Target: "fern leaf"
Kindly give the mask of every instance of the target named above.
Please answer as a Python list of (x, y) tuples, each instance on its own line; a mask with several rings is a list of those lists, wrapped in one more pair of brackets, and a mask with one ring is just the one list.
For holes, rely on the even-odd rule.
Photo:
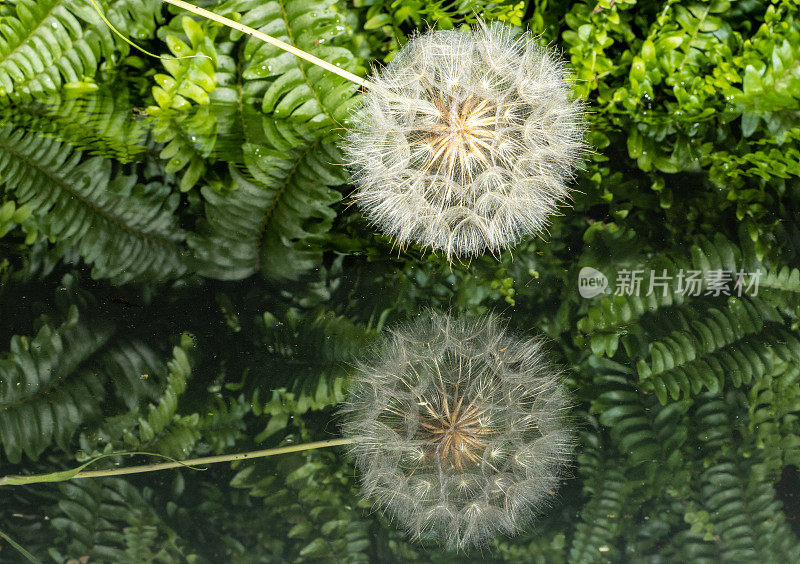
[(56, 540), (56, 545), (65, 544), (65, 555), (61, 555), (55, 548), (50, 552), (60, 560), (87, 558), (91, 561), (128, 563), (147, 562), (177, 562), (189, 557), (178, 544), (178, 537), (172, 528), (164, 522), (147, 496), (148, 490), (141, 491), (125, 480), (113, 478), (67, 482), (59, 484), (60, 498), (52, 524), (62, 538)]
[(213, 452), (222, 452), (234, 446), (246, 434), (246, 426), (244, 418), (251, 410), (251, 405), (246, 399), (243, 393), (236, 398), (226, 402), (220, 398), (215, 401), (199, 423), (199, 427), (202, 431), (202, 440), (209, 445)]
[(16, 126), (63, 142), (75, 149), (83, 150), (92, 155), (98, 155), (126, 163), (140, 159), (146, 148), (144, 142), (146, 131), (141, 120), (135, 120), (125, 90), (118, 94), (103, 91), (90, 94), (80, 98), (47, 98), (46, 103), (36, 102), (18, 104), (0, 111), (0, 124)]
[(54, 140), (17, 130), (3, 129), (0, 133), (0, 173), (8, 190), (15, 194), (18, 201), (31, 207), (38, 216), (46, 216), (45, 230), (51, 238), (59, 240), (65, 247), (74, 248), (85, 261), (93, 266), (93, 278), (110, 278), (116, 285), (137, 281), (162, 281), (182, 275), (186, 269), (182, 243), (184, 236), (173, 214), (178, 204), (178, 196), (170, 194), (168, 188), (156, 185), (140, 186), (132, 176), (112, 176), (112, 162), (96, 157), (81, 162), (82, 153), (72, 151)]
[[(291, 309), (279, 318), (268, 312), (263, 315), (263, 324), (258, 328), (260, 345), (269, 353), (262, 361), (260, 369), (253, 374), (257, 377), (248, 386), (255, 391), (247, 390), (255, 415), (267, 414), (270, 418), (266, 428), (256, 439), (262, 440), (288, 425), (289, 418), (339, 403), (343, 400), (346, 376), (344, 365), (377, 336), (379, 330), (369, 325), (356, 324), (346, 318), (324, 311), (303, 314)], [(258, 377), (263, 370), (264, 377)], [(261, 398), (262, 393), (268, 397)]]
[[(166, 35), (166, 42), (172, 54), (178, 57), (192, 57), (183, 60), (167, 59), (162, 61), (165, 68), (170, 74), (156, 74), (154, 78), (157, 84), (152, 91), (154, 99), (161, 109), (187, 110), (190, 106), (190, 100), (202, 105), (207, 105), (210, 101), (209, 95), (216, 87), (216, 76), (215, 72), (216, 52), (214, 44), (215, 29), (207, 22), (199, 23), (186, 15), (178, 16), (184, 32), (192, 45), (187, 45), (182, 39), (171, 34)], [(209, 29), (213, 32), (209, 35), (205, 32)]]
[(767, 478), (776, 479), (784, 467), (800, 466), (800, 384), (800, 364), (796, 361), (788, 361), (778, 360), (773, 374), (756, 382), (748, 392), (748, 410), (749, 414), (748, 431), (756, 447), (761, 453), (762, 463), (754, 467), (754, 471)]
[[(315, 127), (327, 127), (343, 123), (361, 100), (357, 95), (358, 86), (330, 72), (309, 63), (264, 42), (248, 38), (243, 55), (247, 63), (243, 71), (245, 81), (267, 81), (262, 100), (262, 110), (276, 119), (288, 119)], [(349, 48), (343, 17), (336, 0), (327, 0), (311, 3), (300, 0), (274, 0), (265, 3), (261, 0), (232, 0), (218, 7), (217, 11), (222, 14), (241, 13), (241, 22), (297, 47), (354, 74), (363, 74), (363, 70)]]
[(709, 448), (697, 494), (699, 500), (709, 516), (710, 532), (719, 544), (723, 561), (738, 561), (755, 560), (773, 562), (790, 562), (800, 559), (800, 544), (790, 530), (771, 483), (758, 474), (752, 472), (753, 461), (740, 453), (748, 447), (741, 445), (734, 435), (741, 402), (738, 397), (729, 394), (726, 398), (705, 396), (698, 403), (697, 417), (701, 424), (698, 439)]
[(251, 497), (264, 499), (259, 511), (268, 515), (269, 522), (275, 524), (275, 535), (291, 546), (290, 553), (282, 546), (269, 543), (265, 544), (264, 559), (270, 561), (283, 559), (285, 554), (299, 554), (302, 561), (329, 559), (338, 562), (366, 563), (370, 561), (366, 551), (370, 548), (369, 523), (363, 520), (355, 506), (357, 500), (354, 495), (352, 479), (352, 467), (337, 462), (335, 453), (319, 451), (282, 457), (280, 461), (264, 461), (244, 466), (231, 481), (231, 487), (245, 489)]
[(183, 334), (180, 346), (173, 347), (173, 357), (167, 364), (166, 383), (157, 402), (149, 404), (145, 410), (140, 410), (138, 404), (128, 413), (106, 419), (100, 427), (89, 434), (83, 434), (80, 441), (83, 451), (92, 454), (86, 458), (99, 454), (123, 450), (132, 450), (153, 452), (176, 458), (183, 458), (192, 450), (201, 433), (198, 414), (178, 415), (178, 400), (186, 389), (187, 382), (191, 375), (191, 366), (187, 354), (193, 347), (193, 339), (187, 334)]
[(709, 308), (701, 318), (692, 321), (690, 329), (672, 332), (666, 339), (651, 343), (648, 360), (639, 360), (637, 367), (642, 389), (654, 390), (662, 404), (666, 403), (668, 394), (674, 399), (698, 393), (704, 388), (715, 393), (721, 391), (726, 380), (736, 387), (746, 384), (772, 371), (772, 355), (769, 348), (776, 345), (778, 327), (771, 326), (773, 330), (765, 330), (765, 323), (776, 321), (775, 315), (768, 309), (751, 300), (731, 298), (726, 309)]
[(0, 443), (10, 462), (19, 462), (23, 454), (35, 460), (52, 442), (67, 450), (69, 441), (81, 425), (99, 416), (108, 392), (106, 388), (113, 376), (115, 396), (130, 409), (144, 396), (150, 393), (151, 384), (145, 383), (140, 376), (154, 371), (158, 364), (158, 356), (139, 342), (123, 338), (112, 339), (115, 330), (107, 323), (79, 319), (78, 308), (72, 305), (64, 323), (56, 327), (47, 321), (33, 338), (13, 336), (9, 351), (0, 361)]
[(580, 521), (576, 524), (569, 552), (569, 562), (581, 563), (609, 562), (620, 558), (616, 543), (624, 523), (623, 518), (632, 493), (631, 483), (626, 480), (621, 470), (621, 460), (604, 454), (599, 434), (591, 433), (584, 433), (583, 441), (585, 446), (578, 460), (581, 475), (584, 481), (583, 490), (588, 500), (581, 510)]
[(676, 402), (659, 409), (651, 396), (642, 396), (623, 374), (606, 374), (596, 378), (596, 383), (602, 386), (602, 391), (592, 405), (592, 411), (599, 413), (599, 422), (609, 428), (611, 436), (621, 453), (626, 454), (632, 466), (646, 463), (650, 464), (656, 462), (675, 464), (679, 463), (678, 450), (686, 439), (686, 425), (681, 422), (690, 406), (690, 402)]
[[(65, 83), (76, 83), (95, 76), (103, 59), (110, 66), (115, 66), (121, 54), (128, 54), (129, 46), (111, 32), (88, 0), (13, 0), (16, 14), (4, 18), (0, 24), (0, 101), (7, 99), (18, 101), (55, 93)], [(109, 20), (123, 33), (137, 37), (152, 35), (155, 25), (154, 17), (160, 7), (158, 0), (97, 0)]]
[(237, 190), (218, 193), (207, 187), (202, 189), (206, 210), (206, 221), (200, 236), (191, 236), (188, 243), (195, 251), (199, 260), (198, 272), (213, 278), (231, 280), (245, 278), (258, 271), (269, 279), (295, 279), (320, 264), (322, 255), (321, 236), (330, 229), (335, 213), (329, 206), (341, 199), (341, 194), (328, 187), (344, 183), (343, 171), (335, 165), (341, 158), (337, 148), (332, 144), (317, 139), (286, 153), (264, 146), (249, 144), (244, 149), (247, 172), (231, 165), (230, 171)]
[[(66, 321), (59, 327), (43, 326), (31, 341), (15, 335), (11, 341), (9, 355), (0, 362), (0, 382), (2, 389), (0, 396), (0, 441), (8, 459), (15, 463), (20, 461), (23, 453), (34, 460), (54, 441), (64, 448), (82, 420), (99, 415), (98, 402), (106, 395), (99, 375), (90, 374), (72, 379), (67, 378), (84, 359), (102, 347), (109, 338), (108, 326), (99, 325), (79, 325), (77, 308), (72, 307)], [(94, 397), (94, 402), (85, 400)]]

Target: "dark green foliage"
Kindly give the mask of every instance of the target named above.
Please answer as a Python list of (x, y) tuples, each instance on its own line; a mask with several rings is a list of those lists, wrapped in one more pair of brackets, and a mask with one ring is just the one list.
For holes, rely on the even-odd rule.
[(118, 174), (112, 162), (99, 157), (82, 160), (82, 154), (52, 139), (19, 129), (5, 128), (0, 134), (0, 170), (6, 190), (22, 204), (26, 204), (41, 218), (43, 230), (50, 239), (59, 241), (67, 249), (73, 249), (86, 262), (93, 266), (93, 277), (108, 278), (120, 284), (136, 279), (159, 280), (171, 278), (184, 272), (186, 268), (182, 243), (184, 236), (172, 215), (178, 203), (177, 197), (165, 186), (158, 183), (138, 184), (135, 176)]
[(584, 477), (584, 494), (589, 500), (581, 511), (580, 521), (575, 527), (575, 531), (569, 551), (569, 561), (579, 563), (588, 562), (611, 561), (619, 558), (618, 549), (615, 542), (620, 534), (626, 509), (631, 497), (631, 484), (625, 478), (620, 469), (621, 461), (618, 456), (609, 456), (600, 443), (600, 438), (594, 434), (587, 434), (584, 439), (586, 444), (579, 460), (581, 471)]
[[(195, 3), (280, 38), (363, 77), (371, 66), (388, 63), (416, 29), (458, 29), (483, 17), (525, 26), (561, 49), (575, 73), (574, 89), (588, 101), (592, 149), (574, 183), (573, 207), (554, 219), (547, 234), (523, 241), (508, 253), (452, 264), (417, 247), (399, 253), (390, 240), (373, 233), (348, 196), (352, 189), (337, 142), (362, 99), (357, 86), (259, 41), (153, 0), (97, 0), (116, 28), (149, 51), (182, 59), (152, 60), (109, 31), (88, 0), (12, 0), (0, 3), (0, 337), (0, 464), (3, 474), (43, 473), (75, 466), (96, 454), (144, 450), (181, 459), (339, 437), (335, 406), (344, 399), (352, 366), (384, 330), (429, 308), (455, 314), (496, 312), (521, 334), (544, 333), (574, 395), (574, 418), (580, 438), (572, 472), (538, 522), (515, 538), (498, 538), (480, 552), (452, 554), (408, 538), (359, 495), (357, 475), (341, 448), (311, 451), (262, 460), (120, 478), (5, 488), (0, 492), (0, 529), (43, 561), (136, 562), (799, 562), (798, 509), (776, 484), (800, 465), (800, 74), (800, 10), (795, 0), (605, 0), (589, 1), (199, 0)], [(733, 272), (729, 292), (676, 292), (677, 281), (691, 271), (704, 280), (721, 271)], [(609, 279), (609, 293), (583, 299), (577, 289), (582, 267), (596, 268)], [(639, 295), (620, 291), (620, 270), (643, 272)], [(103, 458), (96, 468), (154, 462), (145, 456)], [(0, 562), (20, 562), (20, 555), (0, 538)], [(651, 270), (672, 284), (648, 293)], [(758, 291), (747, 284), (758, 271)]]
[[(185, 389), (189, 368), (183, 349), (175, 347), (175, 358), (167, 366), (167, 377), (158, 351), (139, 340), (120, 333), (114, 323), (97, 317), (97, 306), (81, 299), (81, 308), (73, 302), (57, 323), (44, 315), (37, 323), (40, 327), (33, 336), (13, 335), (8, 350), (0, 362), (0, 442), (8, 461), (18, 463), (24, 455), (35, 460), (51, 445), (67, 450), (77, 430), (88, 425), (95, 425), (107, 408), (134, 410), (126, 417), (112, 417), (91, 432), (105, 445), (135, 447), (152, 444), (163, 449), (176, 441), (177, 428), (187, 426), (192, 434), (192, 418), (183, 419), (174, 415), (178, 395)], [(165, 388), (159, 402), (149, 407), (144, 418), (138, 420), (138, 433), (134, 427), (139, 402), (152, 397), (156, 388), (164, 384)], [(77, 281), (69, 277), (64, 277), (65, 288), (73, 288)], [(171, 448), (172, 455), (180, 455), (186, 448)], [(122, 436), (133, 437), (135, 432), (138, 440), (120, 440)]]
[(63, 553), (54, 547), (48, 552), (54, 560), (61, 561), (67, 556), (77, 559), (87, 557), (91, 561), (107, 561), (131, 563), (146, 561), (167, 563), (179, 561), (189, 555), (177, 545), (177, 534), (163, 523), (161, 518), (152, 507), (152, 491), (145, 490), (144, 494), (137, 488), (122, 479), (109, 478), (98, 480), (87, 480), (61, 484), (58, 489), (61, 498), (51, 525), (61, 534), (55, 537), (57, 546), (63, 542), (66, 546)]
[(258, 271), (269, 279), (295, 279), (322, 261), (319, 239), (331, 226), (335, 213), (329, 206), (341, 199), (341, 194), (328, 187), (344, 183), (343, 171), (340, 166), (329, 164), (341, 160), (338, 149), (331, 143), (314, 139), (287, 152), (268, 146), (249, 144), (244, 147), (245, 171), (231, 165), (230, 174), (237, 189), (228, 191), (215, 191), (204, 187), (206, 216), (200, 235), (188, 241), (198, 258), (198, 272), (209, 277), (230, 280), (242, 279)]
[(349, 465), (341, 466), (330, 452), (284, 456), (278, 463), (270, 461), (245, 467), (232, 478), (231, 485), (236, 488), (246, 488), (249, 495), (261, 501), (260, 509), (266, 522), (272, 522), (274, 529), (260, 538), (257, 547), (248, 547), (248, 553), (262, 554), (267, 558), (279, 561), (293, 560), (298, 557), (302, 560), (325, 559), (331, 561), (370, 562), (367, 552), (370, 546), (369, 525), (355, 504), (359, 501), (350, 477), (353, 471)]
[(700, 443), (722, 448), (709, 458), (699, 483), (693, 485), (694, 494), (703, 508), (703, 514), (697, 516), (704, 524), (710, 540), (717, 541), (722, 561), (740, 561), (751, 559), (770, 561), (793, 561), (800, 557), (800, 549), (787, 524), (772, 486), (763, 476), (751, 470), (753, 463), (748, 456), (743, 456), (747, 443), (743, 444), (736, 440), (736, 425), (731, 419), (732, 414), (738, 411), (735, 404), (740, 398), (731, 392), (723, 398), (705, 398), (698, 403), (697, 414), (698, 421), (704, 424), (698, 438)]
[(126, 91), (119, 92), (97, 91), (78, 98), (64, 98), (50, 97), (44, 102), (37, 101), (6, 108), (0, 114), (0, 122), (24, 128), (65, 142), (76, 149), (85, 150), (88, 154), (109, 157), (123, 163), (140, 160), (146, 149), (143, 143), (147, 131), (141, 119), (137, 119)]
[[(155, 452), (171, 457), (182, 457), (192, 450), (201, 433), (199, 414), (181, 415), (176, 413), (180, 396), (185, 392), (191, 371), (187, 352), (193, 345), (190, 335), (183, 335), (181, 345), (173, 348), (173, 358), (167, 364), (168, 371), (164, 388), (158, 401), (147, 406), (146, 410), (141, 410), (138, 405), (125, 414), (105, 419), (102, 425), (92, 431), (89, 436), (81, 436), (81, 448), (93, 457), (103, 453), (128, 451)], [(104, 446), (102, 452), (90, 447), (91, 443)]]
[(64, 448), (80, 423), (85, 419), (99, 415), (98, 404), (106, 395), (100, 374), (93, 374), (91, 370), (86, 374), (73, 374), (83, 361), (104, 347), (109, 337), (108, 327), (91, 327), (79, 324), (77, 308), (72, 307), (63, 325), (56, 327), (46, 323), (31, 340), (17, 335), (11, 340), (8, 357), (3, 360), (1, 381), (3, 385), (2, 426), (2, 444), (6, 457), (12, 462), (20, 462), (23, 453), (35, 460), (53, 441)]
[[(382, 321), (377, 328), (355, 324), (344, 317), (324, 311), (301, 313), (293, 308), (278, 317), (266, 311), (256, 326), (257, 344), (266, 354), (259, 366), (254, 368), (250, 383), (245, 382), (246, 389), (253, 389), (250, 402), (256, 414), (268, 417), (268, 423), (257, 439), (264, 438), (284, 429), (292, 417), (301, 416), (310, 410), (320, 410), (343, 401), (346, 387), (346, 363), (352, 363), (357, 356), (378, 334)], [(270, 388), (265, 390), (259, 382), (270, 381)]]

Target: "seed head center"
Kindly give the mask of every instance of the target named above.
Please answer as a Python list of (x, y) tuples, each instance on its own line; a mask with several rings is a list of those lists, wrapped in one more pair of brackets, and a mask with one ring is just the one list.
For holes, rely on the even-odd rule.
[(429, 157), (426, 164), (426, 171), (442, 173), (459, 182), (471, 181), (479, 168), (483, 168), (488, 165), (492, 147), (492, 140), (496, 134), (497, 119), (495, 106), (487, 100), (471, 94), (462, 103), (449, 96), (431, 94), (431, 99), (436, 109), (435, 114), (437, 123), (421, 127), (420, 143), (426, 146)]
[(481, 459), (481, 451), (485, 449), (490, 432), (482, 416), (486, 410), (474, 405), (474, 401), (463, 407), (464, 396), (453, 398), (449, 403), (445, 397), (443, 402), (438, 402), (437, 408), (432, 408), (429, 403), (425, 404), (426, 411), (421, 421), (424, 441), (432, 452), (439, 457), (444, 468), (454, 467), (461, 471), (465, 465), (479, 463)]

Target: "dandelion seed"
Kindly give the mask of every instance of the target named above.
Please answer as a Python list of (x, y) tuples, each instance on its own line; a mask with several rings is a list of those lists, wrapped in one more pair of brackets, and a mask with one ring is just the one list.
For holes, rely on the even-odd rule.
[(523, 529), (548, 502), (571, 455), (573, 437), (565, 412), (570, 400), (558, 373), (547, 360), (541, 340), (520, 340), (507, 332), (496, 317), (470, 321), (430, 313), (420, 321), (397, 329), (360, 367), (342, 411), (344, 436), (353, 441), (349, 448), (361, 475), (363, 492), (417, 538), (436, 538), (453, 550), (482, 544), (498, 533), (513, 534)]
[(453, 31), (435, 31), (413, 38), (383, 71), (370, 78), (362, 109), (356, 112), (344, 146), (356, 187), (354, 199), (374, 225), (404, 247), (413, 242), (444, 252), (448, 258), (476, 255), (487, 250), (494, 253), (514, 244), (522, 237), (545, 229), (550, 217), (570, 195), (568, 183), (584, 149), (584, 105), (572, 96), (563, 62), (555, 53), (537, 46), (526, 33), (514, 40), (509, 29), (497, 23), (480, 25), (468, 35)]

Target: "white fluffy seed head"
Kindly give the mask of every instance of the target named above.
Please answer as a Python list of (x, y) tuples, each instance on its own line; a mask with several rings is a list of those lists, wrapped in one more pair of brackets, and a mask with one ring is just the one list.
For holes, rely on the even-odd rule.
[(495, 316), (472, 320), (426, 312), (419, 321), (390, 331), (390, 336), (372, 350), (369, 358), (359, 365), (347, 399), (340, 411), (343, 418), (343, 435), (354, 440), (349, 449), (360, 472), (363, 493), (406, 528), (414, 538), (437, 539), (452, 550), (479, 546), (498, 533), (513, 534), (524, 528), (551, 499), (570, 458), (574, 442), (568, 414), (569, 397), (558, 372), (548, 361), (541, 339), (523, 340), (508, 333)]
[(472, 32), (434, 31), (412, 38), (385, 69), (369, 78), (373, 85), (365, 94), (363, 107), (356, 112), (344, 145), (356, 190), (353, 197), (371, 222), (403, 247), (413, 242), (444, 252), (449, 259), (503, 250), (525, 236), (545, 229), (550, 215), (571, 195), (567, 184), (585, 149), (584, 104), (573, 97), (563, 60), (555, 53), (538, 46), (527, 33), (516, 38), (500, 23), (480, 24)]

